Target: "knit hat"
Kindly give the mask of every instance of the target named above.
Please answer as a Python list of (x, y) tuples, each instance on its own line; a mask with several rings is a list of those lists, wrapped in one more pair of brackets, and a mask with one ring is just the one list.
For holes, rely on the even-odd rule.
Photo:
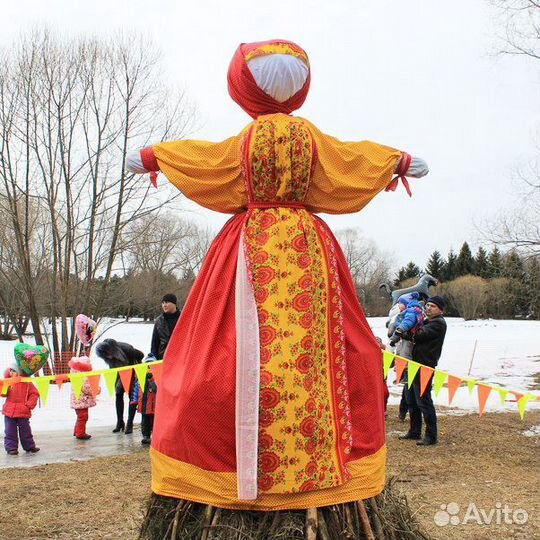
[(162, 302), (168, 302), (172, 303), (176, 305), (177, 303), (177, 296), (171, 293), (167, 293), (169, 294), (165, 294), (162, 299)]
[(19, 367), (18, 366), (16, 362), (12, 362), (6, 367), (3, 376), (4, 374), (4, 378), (8, 378), (11, 376), (10, 371), (11, 370), (15, 371), (18, 374), (16, 375), (20, 375)]
[(440, 308), (443, 312), (446, 306), (446, 301), (440, 296), (432, 296), (434, 297), (430, 297), (427, 301), (427, 303), (431, 303), (436, 305), (436, 306)]

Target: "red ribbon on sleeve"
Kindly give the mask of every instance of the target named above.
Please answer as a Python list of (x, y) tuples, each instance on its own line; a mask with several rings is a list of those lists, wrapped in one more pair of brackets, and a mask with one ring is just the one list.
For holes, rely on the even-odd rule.
[(388, 185), (385, 189), (386, 192), (390, 191), (394, 192), (397, 188), (400, 178), (409, 196), (412, 197), (412, 194), (409, 183), (405, 175), (409, 168), (412, 158), (410, 154), (403, 152), (398, 167), (396, 171), (396, 175)]

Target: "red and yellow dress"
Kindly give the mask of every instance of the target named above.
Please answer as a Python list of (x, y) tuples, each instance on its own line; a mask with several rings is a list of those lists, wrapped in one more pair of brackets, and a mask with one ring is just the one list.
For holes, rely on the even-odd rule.
[(385, 446), (382, 353), (365, 319), (343, 253), (328, 226), (315, 212), (338, 214), (358, 211), (391, 182), (392, 174), (402, 152), (370, 142), (342, 142), (323, 134), (307, 120), (278, 113), (259, 116), (238, 135), (220, 143), (181, 141), (159, 144), (141, 152), (146, 170), (160, 170), (187, 197), (212, 210), (234, 214), (213, 242), (190, 294), (167, 349), (158, 396), (152, 448), (152, 488), (155, 493), (233, 509), (277, 510), (306, 508), (346, 502), (374, 496), (383, 489), (385, 478)]

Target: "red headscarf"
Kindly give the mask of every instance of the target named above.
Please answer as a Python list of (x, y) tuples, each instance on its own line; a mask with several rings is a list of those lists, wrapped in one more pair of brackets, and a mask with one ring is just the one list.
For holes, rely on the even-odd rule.
[(253, 118), (266, 114), (281, 113), (289, 114), (300, 107), (306, 99), (310, 84), (310, 76), (309, 72), (303, 87), (299, 91), (284, 102), (279, 102), (259, 88), (246, 62), (246, 58), (267, 54), (279, 53), (292, 54), (302, 59), (309, 68), (309, 62), (306, 52), (300, 47), (294, 43), (286, 40), (270, 40), (270, 41), (240, 44), (233, 57), (228, 70), (228, 91), (233, 100), (246, 112)]

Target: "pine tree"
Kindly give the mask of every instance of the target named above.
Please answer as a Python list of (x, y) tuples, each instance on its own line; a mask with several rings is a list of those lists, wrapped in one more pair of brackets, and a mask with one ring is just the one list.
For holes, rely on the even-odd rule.
[(514, 249), (506, 254), (503, 258), (502, 271), (503, 276), (506, 277), (518, 279), (523, 279), (525, 274), (523, 262), (520, 256)]
[(540, 319), (540, 257), (533, 257), (526, 263), (526, 283), (528, 294), (528, 311), (527, 316), (533, 319)]
[(420, 268), (411, 261), (404, 267), (400, 268), (398, 272), (394, 281), (394, 285), (397, 286), (402, 282), (409, 278), (418, 277), (420, 273)]
[(476, 256), (474, 260), (474, 268), (473, 273), (481, 277), (486, 278), (488, 277), (488, 258), (486, 250), (480, 246), (477, 252)]
[(502, 276), (502, 257), (500, 252), (496, 246), (489, 254), (488, 259), (487, 278), (494, 278)]
[(464, 242), (457, 257), (456, 264), (456, 277), (472, 274), (474, 265), (474, 259), (468, 243)]
[(449, 282), (457, 277), (456, 272), (456, 264), (457, 258), (455, 254), (451, 248), (448, 254), (443, 270), (443, 280)]
[(443, 276), (445, 262), (441, 255), (439, 251), (435, 250), (431, 255), (427, 263), (426, 268), (426, 272), (432, 276), (437, 279), (441, 279)]

